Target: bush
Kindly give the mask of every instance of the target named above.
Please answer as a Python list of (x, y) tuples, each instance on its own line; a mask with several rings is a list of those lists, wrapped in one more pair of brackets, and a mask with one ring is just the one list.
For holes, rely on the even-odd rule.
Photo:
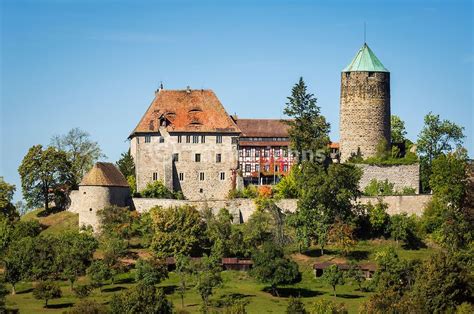
[(139, 284), (131, 288), (124, 292), (113, 296), (110, 302), (110, 313), (114, 314), (131, 313), (149, 313), (164, 314), (173, 313), (173, 306), (172, 302), (168, 301), (162, 289), (158, 289), (154, 286)]
[(240, 198), (245, 198), (252, 199), (257, 197), (258, 195), (258, 190), (256, 186), (251, 184), (243, 188), (242, 190), (231, 190), (229, 193), (228, 197), (229, 199)]
[(372, 196), (380, 196), (393, 195), (394, 193), (394, 183), (392, 183), (387, 180), (383, 181), (379, 181), (376, 179), (372, 179), (369, 184), (365, 187), (364, 192), (365, 195)]
[(162, 262), (156, 259), (148, 259), (150, 260), (139, 259), (135, 265), (136, 271), (135, 275), (136, 277), (136, 281), (142, 282), (147, 285), (154, 285), (160, 283), (164, 279), (168, 278), (168, 272), (166, 264), (162, 263)]
[(348, 312), (343, 303), (342, 303), (338, 305), (332, 301), (331, 300), (323, 299), (319, 299), (313, 303), (311, 307), (310, 312), (313, 314), (347, 314)]
[(280, 182), (275, 186), (275, 193), (278, 197), (283, 198), (298, 198), (300, 192), (298, 186), (298, 178), (301, 174), (300, 167), (294, 166), (288, 174), (282, 178)]
[(90, 300), (81, 300), (80, 302), (75, 305), (72, 309), (67, 312), (69, 314), (103, 314), (107, 313), (107, 310), (105, 306), (97, 302)]
[(289, 297), (289, 301), (286, 309), (286, 313), (289, 314), (306, 314), (307, 312), (303, 303), (300, 298)]
[(73, 289), (74, 295), (80, 299), (83, 299), (89, 296), (93, 288), (91, 285), (76, 285)]
[(159, 180), (148, 183), (145, 188), (145, 189), (141, 191), (140, 195), (143, 197), (148, 198), (171, 199), (184, 199), (184, 196), (181, 191), (177, 192), (170, 191), (160, 180)]

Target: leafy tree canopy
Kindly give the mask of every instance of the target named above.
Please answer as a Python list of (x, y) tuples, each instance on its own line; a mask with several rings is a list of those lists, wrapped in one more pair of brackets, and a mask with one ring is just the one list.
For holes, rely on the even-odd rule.
[(69, 161), (65, 152), (56, 149), (49, 146), (45, 151), (41, 145), (37, 145), (30, 148), (27, 154), (23, 159), (19, 169), (24, 199), (26, 200), (29, 207), (37, 207), (43, 205), (46, 211), (49, 209), (49, 203), (55, 199), (55, 193), (66, 193), (69, 188), (74, 185), (74, 175), (71, 163)]
[(51, 140), (51, 146), (56, 147), (58, 150), (66, 152), (68, 161), (72, 164), (73, 180), (72, 182), (73, 188), (77, 188), (84, 175), (92, 168), (95, 162), (101, 158), (105, 158), (106, 157), (101, 150), (98, 143), (91, 140), (89, 133), (78, 128), (72, 128), (67, 134), (54, 136)]
[(405, 127), (405, 123), (399, 116), (395, 115), (391, 115), (391, 139), (393, 143), (401, 143), (405, 142), (407, 133)]

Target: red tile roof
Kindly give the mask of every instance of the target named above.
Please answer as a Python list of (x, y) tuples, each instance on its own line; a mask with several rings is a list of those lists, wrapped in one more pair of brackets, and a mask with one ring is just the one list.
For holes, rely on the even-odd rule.
[(240, 130), (227, 113), (217, 97), (212, 90), (160, 90), (156, 95), (154, 99), (144, 115), (132, 133), (131, 137), (136, 133), (149, 133), (158, 132), (160, 119), (167, 119), (167, 132), (211, 132), (234, 133), (240, 133)]
[(241, 137), (288, 137), (288, 131), (289, 127), (283, 120), (279, 119), (241, 119), (237, 118), (236, 123), (239, 128), (242, 132)]

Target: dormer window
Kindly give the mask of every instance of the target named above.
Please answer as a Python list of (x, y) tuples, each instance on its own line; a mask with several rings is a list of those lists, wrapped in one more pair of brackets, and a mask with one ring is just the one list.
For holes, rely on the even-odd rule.
[(198, 107), (194, 107), (192, 108), (187, 112), (191, 114), (196, 113), (202, 112), (202, 109)]
[(368, 72), (368, 77), (370, 78), (371, 77), (375, 77), (375, 72)]

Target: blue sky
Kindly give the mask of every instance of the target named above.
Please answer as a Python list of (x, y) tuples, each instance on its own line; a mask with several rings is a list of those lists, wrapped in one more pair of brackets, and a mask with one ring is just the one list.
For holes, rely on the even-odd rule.
[(38, 143), (47, 145), (54, 134), (63, 134), (75, 126), (87, 131), (100, 145), (110, 161), (115, 162), (128, 147), (127, 137), (149, 105), (160, 82), (168, 89), (197, 88), (213, 89), (230, 114), (236, 113), (242, 117), (258, 117), (279, 118), (292, 86), (302, 75), (317, 99), (323, 113), (331, 124), (331, 138), (338, 141), (338, 127), (340, 72), (351, 60), (363, 43), (363, 23), (367, 23), (367, 42), (381, 61), (391, 72), (392, 112), (405, 120), (409, 138), (415, 140), (423, 124), (423, 116), (430, 111), (464, 126), (469, 154), (473, 157), (473, 67), (474, 57), (472, 24), (473, 16), (472, 1), (222, 1), (94, 1), (54, 0), (42, 1), (2, 0), (1, 5), (1, 134), (0, 175), (19, 188), (20, 184), (17, 168), (30, 146)]

